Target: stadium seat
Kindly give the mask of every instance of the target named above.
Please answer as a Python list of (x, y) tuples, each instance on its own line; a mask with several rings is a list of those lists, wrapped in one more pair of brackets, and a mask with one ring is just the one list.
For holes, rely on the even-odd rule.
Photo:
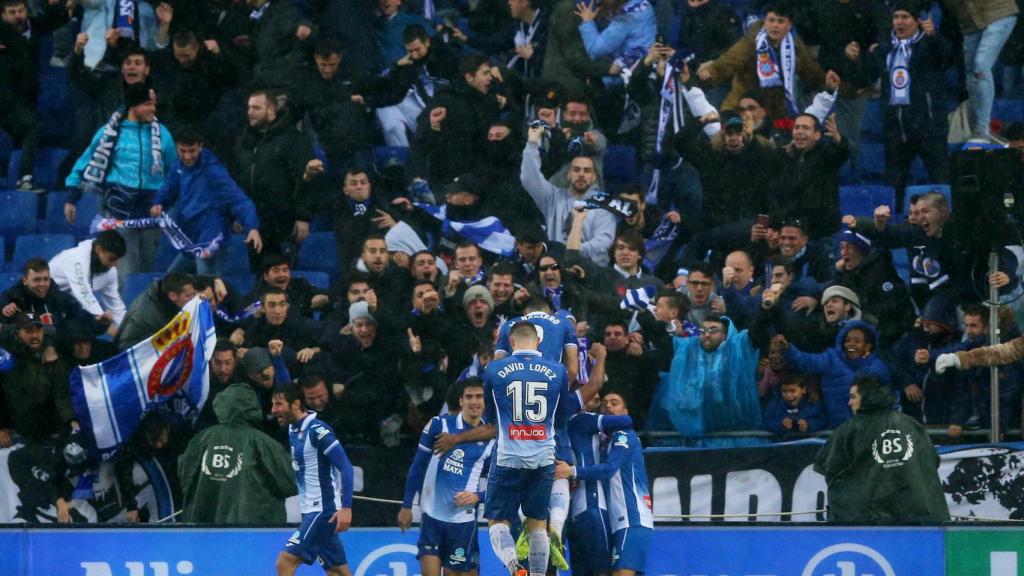
[(334, 234), (327, 232), (319, 232), (310, 234), (302, 244), (298, 253), (297, 269), (324, 272), (334, 279), (339, 273), (339, 267)]
[(65, 219), (63, 210), (69, 194), (65, 192), (50, 191), (46, 196), (46, 214), (39, 231), (54, 234), (73, 234), (78, 241), (90, 236), (89, 228), (92, 221), (99, 213), (99, 197), (90, 193), (83, 196), (76, 205), (77, 212), (75, 225), (69, 225)]
[(35, 235), (20, 235), (16, 240), (13, 256), (7, 268), (9, 272), (20, 272), (25, 263), (32, 258), (41, 257), (48, 260), (61, 251), (74, 247), (76, 244), (73, 236), (65, 234), (39, 234)]
[(606, 150), (603, 160), (603, 177), (606, 179), (616, 179), (628, 181), (634, 181), (638, 179), (637, 156), (635, 147), (626, 145), (609, 145)]
[(1004, 123), (1024, 121), (1024, 100), (1014, 99), (998, 99), (994, 101), (991, 115), (993, 119), (997, 119), (1003, 121)]
[(224, 279), (227, 284), (238, 296), (243, 297), (251, 293), (254, 285), (254, 278), (252, 274), (238, 274), (234, 275), (227, 275)]
[(909, 285), (909, 266), (907, 249), (903, 248), (891, 250), (893, 264), (895, 269), (904, 282)]
[(310, 232), (328, 232), (332, 231), (332, 224), (330, 216), (325, 213), (321, 212), (314, 215), (310, 223)]
[[(0, 273), (0, 292), (6, 291), (10, 287), (21, 281), (20, 280), (21, 276), (19, 273)], [(0, 244), (2, 244), (2, 240), (0, 240)]]
[(883, 120), (880, 100), (876, 99), (871, 99), (866, 102), (865, 109), (861, 125), (861, 142), (879, 143), (883, 141)]
[(292, 272), (292, 277), (304, 278), (316, 287), (326, 291), (330, 286), (330, 278), (326, 273), (317, 271), (301, 270), (296, 270)]
[(378, 167), (382, 167), (386, 165), (392, 160), (396, 160), (402, 164), (408, 163), (409, 148), (405, 147), (391, 146), (379, 146), (374, 149), (375, 162)]
[(884, 175), (885, 167), (885, 149), (884, 144), (867, 142), (860, 143), (859, 166), (860, 174), (866, 181), (881, 181)]
[[(227, 265), (224, 272), (224, 276), (246, 275), (251, 273), (247, 249), (243, 234), (231, 234), (225, 243), (221, 245), (220, 250), (227, 250)], [(159, 245), (154, 261), (154, 272), (166, 272), (179, 253), (171, 244), (165, 235), (161, 234)]]
[(140, 272), (126, 275), (122, 292), (122, 298), (126, 306), (130, 307), (132, 303), (138, 296), (147, 290), (152, 282), (161, 278), (163, 273)]
[(882, 205), (894, 206), (895, 200), (895, 192), (893, 188), (888, 186), (868, 185), (860, 186), (841, 186), (839, 192), (840, 214), (845, 215), (849, 214), (866, 217), (873, 215), (875, 207)]
[(163, 273), (167, 271), (173, 262), (177, 255), (177, 250), (175, 250), (165, 235), (161, 234), (157, 251), (154, 260), (154, 269), (150, 272), (156, 272)]
[(7, 188), (13, 186), (8, 180), (7, 168), (10, 156), (13, 150), (13, 142), (7, 133), (0, 129), (0, 188)]
[[(33, 171), (34, 185), (49, 189), (59, 188), (57, 180), (58, 168), (68, 153), (68, 149), (58, 148), (38, 148), (36, 155)], [(18, 178), (19, 165), (21, 157), (21, 149), (12, 151), (9, 159), (8, 170), (8, 183), (13, 186)]]
[(34, 234), (37, 230), (37, 219), (38, 195), (30, 192), (5, 191), (0, 193), (0, 235), (4, 236), (8, 244), (13, 245), (16, 237), (25, 234)]
[(951, 211), (953, 208), (950, 185), (944, 184), (922, 184), (924, 185), (908, 186), (905, 190), (904, 201), (902, 209), (905, 215), (909, 214), (910, 199), (912, 196), (919, 195), (929, 192), (936, 191), (942, 193), (946, 198)]

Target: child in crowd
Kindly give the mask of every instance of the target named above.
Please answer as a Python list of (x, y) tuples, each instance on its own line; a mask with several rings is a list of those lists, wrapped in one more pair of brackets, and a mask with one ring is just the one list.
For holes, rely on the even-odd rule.
[(769, 403), (764, 412), (763, 420), (767, 430), (778, 435), (783, 435), (796, 432), (807, 433), (813, 433), (821, 430), (826, 427), (825, 417), (817, 400), (808, 395), (807, 384), (803, 376), (797, 375), (791, 375), (782, 381), (780, 388), (781, 397), (775, 399)]

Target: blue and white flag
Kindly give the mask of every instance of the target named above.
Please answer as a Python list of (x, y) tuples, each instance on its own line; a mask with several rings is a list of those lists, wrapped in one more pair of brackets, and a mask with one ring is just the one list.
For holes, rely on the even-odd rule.
[(474, 221), (458, 221), (448, 220), (446, 216), (446, 206), (437, 206), (415, 202), (415, 205), (443, 223), (443, 228), (451, 230), (477, 245), (484, 250), (505, 257), (510, 257), (514, 253), (515, 243), (515, 238), (498, 218), (492, 216)]
[(213, 316), (209, 302), (198, 297), (192, 299), (171, 321), (152, 336), (102, 363), (76, 368), (69, 377), (74, 411), (83, 431), (103, 460), (110, 458), (120, 445), (132, 436), (146, 412), (153, 410), (168, 402), (185, 418), (195, 418), (207, 400), (209, 385), (207, 365), (213, 354), (216, 338)]

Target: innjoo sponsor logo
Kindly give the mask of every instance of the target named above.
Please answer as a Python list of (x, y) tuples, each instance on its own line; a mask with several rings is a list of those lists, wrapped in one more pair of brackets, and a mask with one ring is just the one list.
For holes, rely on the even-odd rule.
[(547, 431), (545, 426), (541, 425), (511, 425), (508, 431), (509, 438), (515, 440), (547, 440)]

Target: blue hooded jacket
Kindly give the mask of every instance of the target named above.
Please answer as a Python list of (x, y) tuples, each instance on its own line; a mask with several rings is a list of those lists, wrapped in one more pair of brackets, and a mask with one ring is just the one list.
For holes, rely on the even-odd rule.
[(193, 167), (185, 167), (178, 162), (169, 170), (164, 183), (157, 194), (155, 201), (167, 211), (173, 206), (178, 205), (178, 214), (174, 220), (193, 243), (209, 241), (219, 233), (223, 234), (225, 241), (231, 232), (230, 227), (234, 221), (240, 222), (247, 233), (260, 227), (254, 204), (232, 179), (225, 168), (210, 150), (204, 148)]
[[(853, 416), (848, 406), (849, 390), (856, 375), (873, 375), (886, 385), (891, 385), (889, 370), (878, 352), (878, 335), (873, 325), (862, 321), (853, 321), (847, 323), (837, 335), (834, 347), (819, 353), (810, 353), (804, 352), (791, 345), (785, 352), (785, 360), (795, 371), (820, 375), (824, 407), (828, 420), (829, 427), (834, 429)], [(842, 347), (847, 333), (854, 328), (863, 329), (871, 341), (871, 353), (863, 358), (849, 359)]]
[[(112, 155), (112, 165), (106, 177), (106, 185), (118, 185), (126, 188), (150, 191), (156, 191), (162, 186), (172, 166), (177, 165), (177, 155), (173, 137), (164, 125), (160, 125), (163, 170), (153, 172), (153, 155), (151, 149), (151, 133), (150, 123), (140, 123), (126, 119), (121, 122), (120, 130)], [(82, 175), (102, 137), (106, 129), (105, 124), (96, 131), (89, 146), (78, 159), (65, 181), (66, 188), (78, 188), (82, 181)]]
[(755, 380), (755, 373), (758, 360), (758, 350), (754, 347), (746, 330), (738, 331), (730, 320), (727, 337), (718, 349), (710, 353), (703, 350), (699, 337), (673, 338), (674, 352), (670, 370), (655, 401), (666, 413), (677, 431), (685, 437), (699, 437), (708, 432), (760, 429), (762, 420)]

